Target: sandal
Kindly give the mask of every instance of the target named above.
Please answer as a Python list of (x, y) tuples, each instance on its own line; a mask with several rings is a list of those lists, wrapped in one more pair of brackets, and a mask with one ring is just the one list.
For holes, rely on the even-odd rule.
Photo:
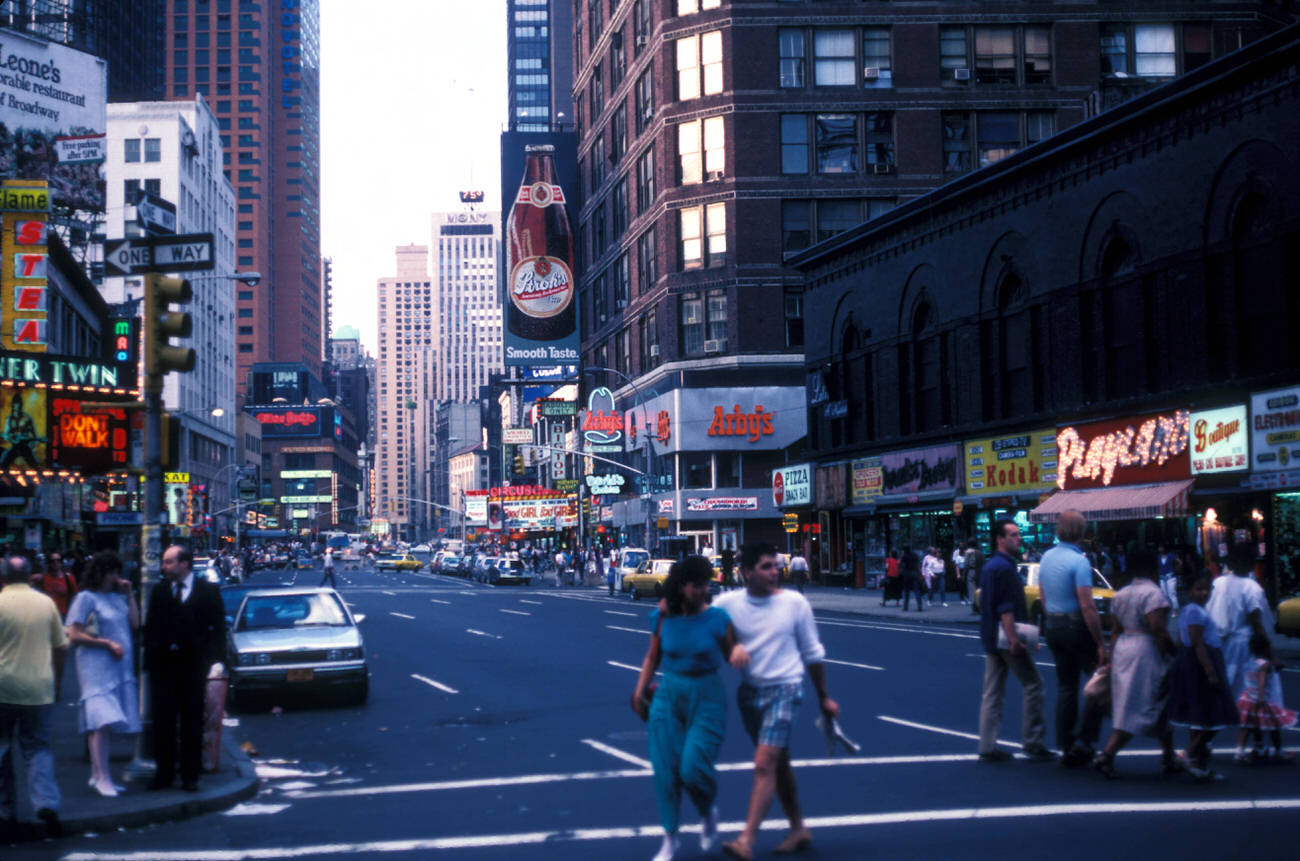
[(1104, 754), (1100, 754), (1092, 760), (1092, 768), (1103, 776), (1108, 780), (1118, 779), (1120, 775), (1114, 767), (1113, 757), (1108, 757)]

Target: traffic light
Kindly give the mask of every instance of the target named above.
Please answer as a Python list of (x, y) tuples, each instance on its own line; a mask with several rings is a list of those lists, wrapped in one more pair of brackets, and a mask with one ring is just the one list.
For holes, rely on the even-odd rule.
[(190, 313), (169, 310), (172, 304), (184, 304), (192, 301), (193, 293), (190, 283), (184, 279), (149, 273), (146, 277), (145, 315), (145, 370), (147, 375), (162, 375), (172, 372), (189, 372), (195, 370), (196, 356), (194, 349), (170, 345), (169, 338), (183, 338), (191, 336), (193, 325)]
[(524, 459), (522, 454), (516, 454), (514, 458), (514, 473), (517, 475), (522, 475), (525, 471)]

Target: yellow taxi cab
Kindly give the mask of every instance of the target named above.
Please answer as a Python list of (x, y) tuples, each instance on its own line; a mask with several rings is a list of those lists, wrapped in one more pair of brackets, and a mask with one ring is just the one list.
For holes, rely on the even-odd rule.
[(1300, 637), (1300, 595), (1295, 595), (1280, 601), (1277, 607), (1275, 627), (1276, 632), (1285, 636)]
[(413, 571), (418, 570), (423, 567), (423, 563), (408, 552), (381, 559), (376, 562), (376, 568), (402, 571), (403, 570)]
[(634, 572), (623, 577), (622, 590), (630, 593), (633, 600), (649, 596), (660, 597), (662, 593), (662, 587), (674, 562), (672, 559), (645, 559)]
[[(1039, 581), (1039, 563), (1019, 563), (1017, 569), (1020, 580), (1024, 587), (1025, 596), (1030, 622), (1038, 626), (1042, 629), (1045, 621), (1045, 615), (1041, 585)], [(1103, 629), (1110, 628), (1111, 603), (1116, 591), (1109, 582), (1097, 569), (1092, 568), (1093, 582), (1092, 595)], [(975, 594), (975, 608), (979, 609), (980, 589)]]

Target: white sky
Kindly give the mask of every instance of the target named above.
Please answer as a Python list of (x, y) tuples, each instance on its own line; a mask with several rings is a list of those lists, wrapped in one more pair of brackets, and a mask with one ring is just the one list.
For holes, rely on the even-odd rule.
[(321, 0), (321, 64), (322, 254), (333, 259), (333, 326), (352, 325), (361, 331), (363, 344), (373, 355), (377, 344), (376, 281), (395, 272), (395, 246), (430, 243), (432, 212), (459, 209), (458, 190), (484, 189), (488, 203), (499, 199), (499, 135), (507, 114), (505, 0)]

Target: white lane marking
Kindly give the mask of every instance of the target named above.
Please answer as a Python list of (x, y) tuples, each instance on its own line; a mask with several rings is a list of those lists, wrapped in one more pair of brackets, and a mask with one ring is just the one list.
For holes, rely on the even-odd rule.
[(506, 609), (499, 608), (499, 612), (510, 614), (525, 616), (531, 616), (531, 613), (525, 611), (521, 611)]
[(387, 595), (391, 596), (395, 596), (396, 594), (395, 592), (387, 590), (381, 590), (381, 593)]
[(631, 617), (637, 618), (638, 614), (628, 612), (618, 611), (604, 610), (603, 612), (607, 614), (620, 616)]
[(294, 763), (281, 760), (276, 760), (267, 762), (255, 762), (255, 770), (259, 778), (266, 780), (289, 777), (322, 777), (330, 775), (330, 771), (306, 771), (301, 769), (285, 767)]
[(610, 629), (615, 630), (645, 635), (647, 632), (643, 630), (611, 625), (605, 626)]
[(393, 611), (389, 611), (389, 614), (396, 617), (403, 618), (410, 620), (414, 620), (416, 617), (411, 615)]
[(883, 671), (885, 669), (879, 666), (828, 659), (823, 659), (824, 663), (851, 667), (863, 669)]
[(599, 751), (644, 769), (649, 769), (652, 767), (649, 761), (641, 758), (617, 748), (592, 739), (582, 739), (581, 742)]
[[(657, 825), (650, 825), (390, 840), (252, 849), (224, 849), (165, 851), (152, 850), (118, 853), (82, 852), (63, 855), (64, 861), (274, 861), (312, 856), (447, 851), (566, 842), (584, 842), (659, 837), (663, 830)], [(1083, 815), (1239, 813), (1243, 811), (1300, 810), (1300, 797), (1253, 800), (1085, 803), (956, 808), (813, 817), (805, 819), (810, 829), (846, 828), (966, 820), (1022, 819)], [(789, 827), (784, 817), (761, 822), (762, 831), (782, 831)], [(738, 821), (718, 823), (721, 832), (739, 832), (744, 824)], [(699, 831), (699, 825), (685, 826), (682, 831)]]
[(528, 599), (520, 599), (520, 603), (533, 604), (531, 605), (543, 606), (544, 602), (530, 600)]
[(819, 619), (816, 624), (863, 629), (869, 629), (924, 634), (934, 636), (978, 640), (980, 636), (973, 634), (968, 634), (936, 630), (929, 630), (900, 626), (843, 622)]
[(467, 632), (476, 635), (490, 638), (501, 639), (503, 638), (498, 635), (492, 634), (475, 629), (466, 629)]
[[(979, 741), (979, 735), (957, 731), (945, 728), (906, 720), (883, 715), (877, 715), (878, 719), (899, 725), (951, 736)], [(998, 744), (1020, 748), (1023, 744), (998, 739)]]
[[(613, 666), (629, 670), (640, 673), (642, 667), (626, 664), (608, 659), (607, 664)], [(657, 671), (654, 675), (662, 675), (662, 671)]]
[(432, 603), (447, 605), (451, 605), (453, 603), (451, 602), (438, 599), (430, 599)]
[(459, 694), (458, 690), (446, 685), (418, 674), (411, 674), (411, 678), (415, 679), (435, 688), (451, 694)]
[(265, 815), (278, 813), (288, 808), (290, 804), (272, 804), (242, 803), (226, 811), (221, 815), (232, 816)]

